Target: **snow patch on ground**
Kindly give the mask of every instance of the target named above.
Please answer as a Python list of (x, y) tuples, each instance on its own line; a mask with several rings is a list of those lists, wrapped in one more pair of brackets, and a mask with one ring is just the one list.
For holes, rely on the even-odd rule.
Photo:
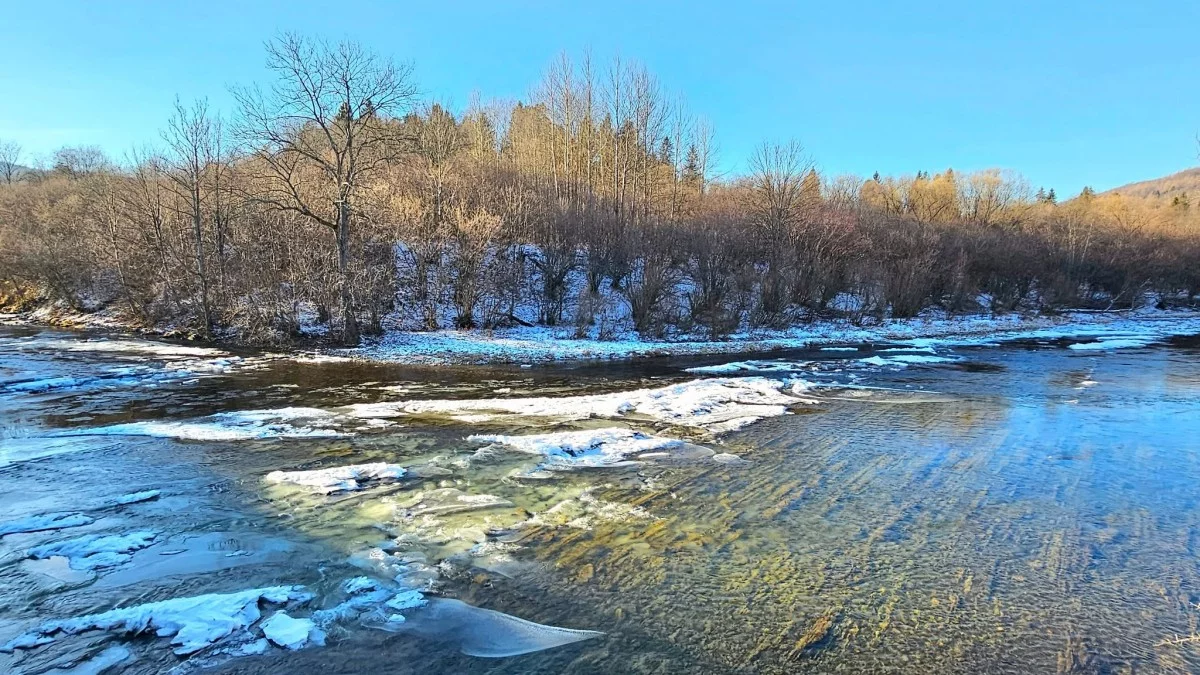
[(681, 440), (655, 436), (624, 428), (601, 429), (518, 436), (504, 435), (472, 435), (466, 439), (471, 442), (498, 444), (525, 453), (543, 455), (547, 458), (551, 467), (611, 467), (632, 464), (627, 458), (632, 455), (671, 448), (682, 444)]
[[(1200, 314), (1194, 312), (1143, 310), (1132, 312), (1073, 312), (1057, 316), (983, 315), (951, 317), (932, 311), (917, 319), (887, 320), (873, 326), (859, 326), (847, 321), (825, 321), (781, 331), (736, 334), (724, 342), (693, 340), (664, 341), (642, 340), (633, 333), (613, 342), (571, 338), (572, 328), (521, 327), (484, 332), (452, 331), (418, 332), (392, 332), (362, 347), (338, 352), (346, 356), (369, 360), (435, 364), (482, 362), (529, 363), (560, 360), (619, 359), (647, 356), (713, 354), (808, 348), (816, 345), (893, 342), (924, 338), (938, 338), (946, 344), (979, 344), (1001, 339), (1017, 339), (1043, 331), (1082, 335), (1118, 329), (1129, 330), (1129, 325), (1148, 326), (1158, 335), (1200, 334)], [(827, 350), (850, 351), (853, 347), (837, 346)]]
[(379, 462), (373, 463), (304, 471), (275, 471), (266, 475), (265, 480), (270, 483), (286, 483), (298, 485), (328, 494), (338, 492), (359, 490), (365, 484), (373, 484), (394, 481), (406, 476), (406, 469), (398, 465)]

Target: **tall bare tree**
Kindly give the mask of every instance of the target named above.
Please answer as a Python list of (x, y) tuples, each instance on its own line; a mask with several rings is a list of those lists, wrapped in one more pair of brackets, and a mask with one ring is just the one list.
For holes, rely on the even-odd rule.
[(174, 112), (163, 135), (170, 151), (168, 176), (170, 184), (184, 206), (184, 215), (190, 219), (197, 277), (199, 281), (203, 335), (208, 339), (213, 325), (210, 302), (209, 278), (206, 270), (203, 221), (204, 203), (207, 196), (206, 175), (218, 158), (219, 147), (215, 137), (216, 127), (209, 115), (207, 101), (200, 99), (187, 109), (177, 97)]
[(258, 191), (253, 198), (276, 209), (297, 213), (335, 234), (338, 252), (338, 267), (344, 343), (358, 344), (359, 329), (354, 307), (350, 260), (351, 230), (355, 219), (362, 214), (357, 202), (366, 183), (381, 172), (404, 151), (404, 130), (391, 118), (410, 109), (417, 96), (410, 66), (378, 56), (350, 40), (334, 44), (286, 33), (267, 43), (267, 65), (277, 78), (268, 92), (257, 88), (233, 91), (241, 109), (240, 133), (259, 169)]
[(22, 152), (22, 148), (16, 141), (0, 141), (0, 176), (4, 179), (5, 183), (10, 185), (14, 183), (19, 175), (19, 162)]

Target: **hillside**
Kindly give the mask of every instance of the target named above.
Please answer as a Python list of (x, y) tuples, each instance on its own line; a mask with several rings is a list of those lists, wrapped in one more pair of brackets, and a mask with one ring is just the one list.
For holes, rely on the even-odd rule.
[(1104, 194), (1117, 193), (1130, 197), (1136, 197), (1157, 200), (1170, 200), (1185, 193), (1194, 196), (1200, 196), (1200, 167), (1185, 170), (1164, 177), (1131, 183), (1109, 190)]

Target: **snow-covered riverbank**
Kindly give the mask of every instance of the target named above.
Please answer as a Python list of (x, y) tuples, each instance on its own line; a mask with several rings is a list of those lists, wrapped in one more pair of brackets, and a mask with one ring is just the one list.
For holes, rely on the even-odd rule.
[[(741, 333), (720, 342), (686, 337), (672, 340), (643, 339), (633, 332), (613, 340), (575, 339), (573, 327), (522, 327), (494, 330), (390, 331), (353, 349), (330, 348), (292, 352), (291, 357), (318, 362), (344, 359), (430, 365), (495, 363), (530, 364), (555, 361), (631, 359), (649, 357), (732, 354), (776, 351), (819, 346), (910, 342), (916, 340), (935, 340), (943, 344), (977, 344), (1007, 340), (1030, 339), (1038, 340), (1081, 339), (1100, 349), (1146, 345), (1172, 336), (1200, 334), (1200, 311), (1143, 309), (1131, 311), (1073, 312), (1051, 315), (1006, 314), (949, 316), (933, 313), (913, 319), (886, 320), (872, 325), (859, 325), (843, 320), (819, 321), (785, 330)], [(35, 314), (0, 314), (0, 325), (62, 325), (62, 321), (48, 322), (43, 315)], [(121, 330), (111, 317), (78, 314), (69, 325), (76, 327)]]
[(859, 326), (846, 321), (822, 321), (782, 331), (741, 334), (724, 341), (684, 340), (643, 340), (634, 335), (610, 341), (569, 338), (572, 329), (517, 328), (487, 332), (478, 331), (394, 332), (354, 349), (330, 350), (328, 354), (375, 361), (434, 364), (463, 363), (534, 363), (551, 361), (628, 359), (641, 357), (747, 353), (797, 349), (819, 346), (935, 340), (945, 344), (979, 344), (998, 340), (1096, 338), (1125, 341), (1118, 344), (1132, 346), (1146, 344), (1176, 335), (1200, 334), (1200, 312), (1143, 310), (1128, 312), (1074, 312), (1051, 316), (991, 315), (922, 318), (884, 321), (876, 325)]

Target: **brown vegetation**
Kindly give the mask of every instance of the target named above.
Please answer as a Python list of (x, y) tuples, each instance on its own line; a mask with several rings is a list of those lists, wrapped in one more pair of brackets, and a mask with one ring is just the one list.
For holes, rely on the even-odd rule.
[[(952, 312), (979, 311), (981, 295), (991, 310), (1130, 304), (1149, 291), (1191, 299), (1200, 289), (1200, 218), (1191, 204), (1153, 202), (1119, 194), (1085, 194), (1064, 203), (1032, 195), (1020, 177), (999, 171), (887, 177), (822, 177), (798, 143), (765, 144), (752, 156), (748, 176), (722, 180), (712, 174), (717, 146), (710, 125), (693, 117), (642, 67), (619, 60), (603, 68), (562, 58), (553, 63), (529, 102), (473, 104), (459, 115), (434, 104), (418, 109), (409, 70), (348, 43), (328, 44), (288, 35), (269, 43), (268, 63), (276, 79), (268, 89), (237, 89), (238, 115), (224, 125), (201, 103), (178, 107), (167, 128), (163, 153), (137, 153), (120, 167), (93, 148), (63, 148), (45, 170), (0, 177), (0, 278), (5, 294), (26, 303), (30, 293), (86, 310), (111, 308), (142, 325), (176, 325), (257, 342), (288, 341), (310, 320), (326, 325), (347, 344), (383, 328), (386, 316), (406, 328), (490, 328), (516, 324), (575, 325), (579, 335), (610, 335), (619, 316), (647, 336), (684, 332), (718, 338), (744, 327), (784, 327), (819, 316), (904, 317), (934, 306)], [(15, 165), (19, 148), (9, 145), (3, 158)]]

